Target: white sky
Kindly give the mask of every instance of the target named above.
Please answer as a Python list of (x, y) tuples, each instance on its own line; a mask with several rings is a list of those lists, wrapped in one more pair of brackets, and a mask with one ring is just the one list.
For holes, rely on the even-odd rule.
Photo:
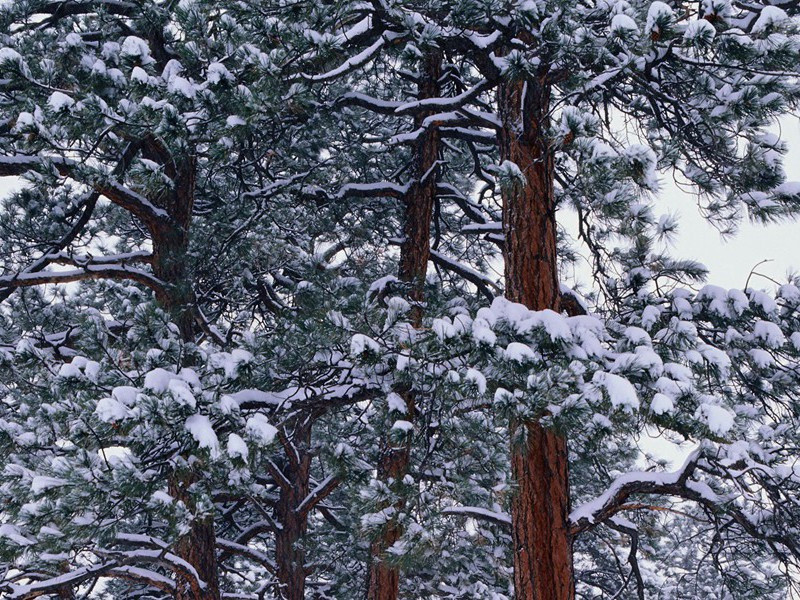
[[(788, 271), (800, 270), (800, 222), (760, 225), (744, 220), (735, 238), (722, 239), (717, 231), (703, 220), (698, 211), (693, 197), (677, 188), (670, 179), (664, 178), (664, 189), (657, 203), (663, 212), (678, 213), (680, 225), (674, 248), (676, 256), (698, 260), (709, 268), (708, 282), (727, 288), (743, 288), (752, 269), (763, 260), (771, 261), (758, 266), (757, 272), (784, 283)], [(800, 181), (800, 118), (794, 117), (783, 120), (780, 132), (782, 140), (788, 144), (789, 152), (785, 158), (785, 168), (788, 181)], [(767, 279), (754, 275), (750, 282), (751, 287), (771, 288), (773, 284)]]

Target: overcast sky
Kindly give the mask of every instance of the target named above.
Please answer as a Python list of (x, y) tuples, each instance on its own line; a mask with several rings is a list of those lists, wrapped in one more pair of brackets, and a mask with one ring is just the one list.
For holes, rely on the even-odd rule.
[[(756, 225), (745, 220), (736, 236), (731, 239), (722, 240), (718, 232), (704, 221), (697, 210), (694, 198), (679, 189), (668, 179), (664, 177), (664, 189), (657, 203), (667, 212), (680, 214), (679, 234), (674, 246), (675, 254), (680, 257), (698, 260), (706, 265), (710, 271), (708, 282), (728, 288), (743, 288), (750, 272), (757, 263), (764, 260), (771, 261), (758, 266), (758, 272), (783, 282), (788, 271), (800, 270), (800, 222), (763, 225)], [(800, 117), (783, 120), (780, 135), (790, 148), (785, 161), (787, 181), (800, 181)], [(749, 284), (754, 287), (769, 288), (774, 284), (762, 277), (754, 276)]]

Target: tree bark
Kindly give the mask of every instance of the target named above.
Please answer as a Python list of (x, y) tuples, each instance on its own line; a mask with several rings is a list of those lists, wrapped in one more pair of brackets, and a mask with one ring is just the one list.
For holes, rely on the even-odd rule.
[[(170, 220), (153, 232), (153, 271), (155, 276), (166, 284), (164, 291), (156, 296), (159, 306), (170, 314), (172, 320), (178, 327), (181, 336), (184, 341), (192, 341), (198, 332), (194, 316), (194, 298), (191, 273), (187, 272), (187, 255), (189, 243), (191, 219), (196, 189), (196, 165), (193, 157), (179, 166), (169, 165), (175, 184), (174, 188), (162, 196), (158, 202), (169, 214)], [(175, 600), (220, 600), (216, 546), (216, 535), (213, 515), (203, 515), (195, 518), (188, 533), (177, 542), (175, 549), (177, 555), (193, 566), (203, 584), (200, 588), (179, 574), (176, 580)], [(169, 483), (173, 497), (183, 500), (190, 509), (194, 509), (189, 492), (189, 487), (197, 477), (196, 473), (190, 471), (186, 473), (174, 473)]]
[[(399, 279), (409, 285), (409, 296), (412, 302), (411, 323), (416, 328), (421, 328), (424, 311), (425, 287), (430, 250), (431, 219), (436, 196), (437, 166), (440, 145), (438, 129), (432, 126), (422, 134), (414, 150), (414, 182), (404, 200), (403, 240), (400, 252)], [(403, 534), (402, 526), (393, 518), (385, 527), (378, 538), (371, 543), (367, 591), (367, 600), (397, 600), (399, 592), (399, 568), (385, 561), (386, 552)], [(384, 440), (377, 476), (391, 487), (398, 488), (408, 472), (410, 456), (410, 434), (401, 441)], [(418, 86), (418, 99), (439, 97), (442, 55), (439, 50), (429, 49), (423, 59)], [(416, 397), (411, 389), (398, 390), (406, 405), (405, 420), (413, 422), (416, 408)], [(423, 112), (415, 116), (415, 128), (420, 128), (429, 113)], [(395, 516), (401, 513), (406, 503), (401, 499), (395, 503)]]
[(187, 341), (193, 339), (197, 332), (197, 325), (194, 318), (194, 297), (191, 274), (187, 272), (187, 254), (189, 242), (190, 227), (196, 186), (196, 167), (193, 157), (174, 172), (175, 188), (162, 202), (171, 218), (170, 222), (163, 225), (153, 233), (153, 271), (155, 276), (166, 284), (165, 292), (159, 295), (157, 299), (162, 308), (169, 313), (173, 321), (178, 327), (182, 338)]
[[(180, 574), (176, 574), (175, 600), (220, 600), (220, 595), (216, 549), (216, 539), (213, 516), (205, 516), (194, 518), (189, 533), (179, 539), (174, 548), (175, 554), (191, 565), (195, 570), (201, 582), (196, 582)], [(169, 486), (171, 496), (184, 502), (191, 510), (195, 508), (187, 490), (196, 474), (190, 473), (183, 477), (174, 473)]]
[[(520, 81), (504, 81), (498, 87), (499, 111), (502, 123), (499, 139), (501, 160), (515, 163), (524, 176), (524, 181), (505, 184), (502, 190), (506, 297), (510, 300), (521, 303), (534, 310), (560, 310), (558, 285), (553, 153), (548, 141), (550, 90), (543, 71), (538, 77)], [(572, 544), (567, 523), (569, 503), (568, 460), (566, 438), (534, 421), (513, 421), (510, 427), (512, 473), (517, 486), (511, 506), (515, 597), (520, 600), (573, 600), (575, 595), (572, 556)]]
[(276, 518), (281, 527), (276, 531), (275, 554), (279, 587), (279, 598), (286, 600), (303, 600), (305, 596), (306, 577), (305, 552), (302, 542), (307, 530), (307, 515), (298, 510), (301, 504), (310, 494), (310, 478), (311, 456), (308, 451), (311, 438), (311, 418), (297, 423), (291, 440), (282, 439), (287, 459), (287, 467), (283, 471), (287, 481), (282, 485), (276, 509)]

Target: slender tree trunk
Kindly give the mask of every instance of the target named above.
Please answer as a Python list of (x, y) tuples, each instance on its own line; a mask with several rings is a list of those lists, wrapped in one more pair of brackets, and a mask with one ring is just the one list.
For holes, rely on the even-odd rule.
[(302, 542), (307, 530), (307, 516), (297, 509), (310, 493), (310, 478), (311, 456), (308, 451), (311, 439), (311, 419), (301, 421), (295, 426), (292, 440), (284, 440), (288, 466), (283, 471), (289, 484), (282, 486), (276, 510), (276, 516), (281, 528), (276, 532), (275, 553), (279, 586), (279, 597), (284, 600), (303, 600), (305, 596), (306, 576), (305, 551)]
[[(424, 289), (430, 252), (430, 239), (431, 221), (436, 194), (437, 172), (437, 162), (439, 155), (439, 136), (437, 128), (430, 128), (420, 138), (414, 150), (414, 175), (416, 180), (405, 199), (404, 223), (400, 257), (399, 278), (410, 286), (409, 296), (414, 304), (411, 315), (412, 325), (417, 328), (421, 327), (424, 310)], [(386, 551), (399, 539), (403, 532), (399, 523), (393, 519), (385, 527), (381, 534), (371, 545), (371, 560), (369, 568), (367, 594), (368, 600), (397, 600), (399, 591), (399, 569), (385, 561)], [(378, 477), (392, 487), (399, 487), (408, 472), (410, 449), (410, 436), (399, 443), (384, 441), (381, 460), (378, 467)], [(418, 86), (418, 99), (439, 97), (442, 55), (438, 50), (429, 50), (423, 59)], [(406, 405), (405, 419), (413, 422), (416, 409), (416, 399), (414, 391), (398, 390)], [(420, 128), (427, 114), (422, 112), (415, 119), (415, 126)], [(401, 500), (395, 504), (396, 513), (401, 512), (406, 504)]]
[[(524, 182), (504, 186), (502, 191), (506, 296), (535, 310), (550, 309), (559, 311), (559, 291), (557, 263), (555, 205), (553, 190), (554, 169), (553, 154), (548, 142), (550, 90), (542, 80), (502, 82), (498, 88), (499, 110), (503, 125), (500, 136), (500, 160), (514, 162), (524, 175)], [(514, 574), (515, 596), (518, 600), (573, 600), (574, 586), (571, 541), (567, 524), (569, 501), (568, 462), (566, 438), (534, 421), (517, 421), (510, 426), (512, 471), (517, 488), (512, 501), (512, 533), (514, 548)]]

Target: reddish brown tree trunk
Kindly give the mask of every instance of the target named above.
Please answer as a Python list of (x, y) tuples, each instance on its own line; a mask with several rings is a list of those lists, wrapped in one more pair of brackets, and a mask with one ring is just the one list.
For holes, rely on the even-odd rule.
[[(424, 308), (424, 289), (430, 252), (431, 221), (436, 194), (437, 174), (437, 162), (439, 155), (439, 134), (436, 127), (427, 130), (420, 138), (415, 148), (414, 163), (415, 182), (404, 199), (405, 203), (403, 231), (404, 236), (401, 248), (399, 274), (401, 280), (410, 286), (409, 296), (414, 304), (411, 315), (412, 324), (417, 328), (421, 327)], [(386, 551), (402, 536), (402, 527), (393, 519), (385, 527), (381, 534), (371, 545), (371, 560), (368, 577), (367, 596), (368, 600), (396, 600), (399, 592), (399, 571), (397, 567), (386, 562)], [(387, 440), (384, 444), (381, 461), (378, 467), (378, 477), (392, 487), (399, 487), (408, 472), (411, 441), (407, 438), (397, 444)], [(429, 50), (423, 60), (418, 87), (418, 99), (439, 97), (442, 54), (436, 50)], [(404, 419), (413, 422), (416, 408), (416, 398), (412, 390), (399, 390), (406, 404)], [(428, 113), (420, 113), (415, 118), (415, 126), (419, 129)], [(395, 504), (396, 514), (403, 510), (405, 504), (402, 500)]]
[[(174, 548), (175, 554), (190, 564), (195, 570), (201, 582), (196, 582), (193, 578), (177, 573), (176, 582), (175, 600), (219, 600), (220, 594), (217, 565), (216, 543), (213, 516), (197, 516), (191, 526), (189, 533), (180, 538)], [(188, 491), (197, 476), (195, 472), (175, 473), (169, 483), (169, 490), (172, 497), (185, 503), (190, 510), (196, 509)]]
[(308, 451), (311, 435), (311, 420), (298, 423), (295, 427), (291, 442), (286, 439), (282, 440), (286, 451), (287, 465), (283, 472), (287, 481), (282, 485), (276, 511), (277, 522), (281, 525), (276, 533), (275, 552), (279, 590), (279, 597), (285, 600), (303, 600), (305, 596), (306, 577), (305, 552), (302, 542), (307, 530), (307, 515), (297, 509), (310, 493), (310, 478), (311, 456)]
[[(168, 312), (178, 327), (182, 338), (186, 341), (192, 340), (197, 333), (197, 325), (194, 318), (194, 297), (191, 275), (187, 271), (186, 255), (188, 250), (191, 218), (195, 194), (196, 167), (192, 158), (178, 168), (169, 167), (175, 183), (174, 189), (163, 195), (157, 203), (167, 211), (171, 219), (153, 234), (153, 273), (167, 286), (157, 299), (161, 307)], [(191, 565), (203, 583), (202, 587), (192, 584), (191, 580), (177, 574), (175, 600), (220, 600), (216, 546), (216, 537), (213, 515), (201, 515), (194, 520), (188, 533), (178, 541), (175, 547), (175, 553)], [(174, 474), (169, 484), (173, 497), (182, 500), (190, 509), (194, 508), (188, 489), (197, 476), (194, 472)]]
[[(550, 90), (541, 74), (541, 80), (503, 82), (498, 89), (499, 110), (503, 125), (500, 135), (500, 160), (516, 163), (525, 180), (505, 184), (502, 191), (506, 296), (535, 310), (550, 309), (559, 311), (559, 289), (557, 269), (555, 202), (553, 191), (554, 169), (553, 156), (547, 137)], [(512, 473), (517, 487), (512, 502), (512, 533), (514, 548), (514, 573), (515, 595), (518, 600), (573, 600), (574, 586), (571, 541), (567, 524), (569, 501), (568, 460), (566, 438), (534, 422), (513, 422), (510, 429)]]
[(194, 295), (191, 276), (187, 271), (187, 254), (196, 183), (196, 166), (192, 158), (178, 170), (172, 172), (176, 188), (161, 201), (171, 218), (170, 222), (163, 225), (153, 236), (153, 274), (166, 284), (164, 292), (158, 295), (157, 299), (162, 308), (168, 312), (178, 327), (184, 340), (192, 340), (198, 331), (194, 316)]

